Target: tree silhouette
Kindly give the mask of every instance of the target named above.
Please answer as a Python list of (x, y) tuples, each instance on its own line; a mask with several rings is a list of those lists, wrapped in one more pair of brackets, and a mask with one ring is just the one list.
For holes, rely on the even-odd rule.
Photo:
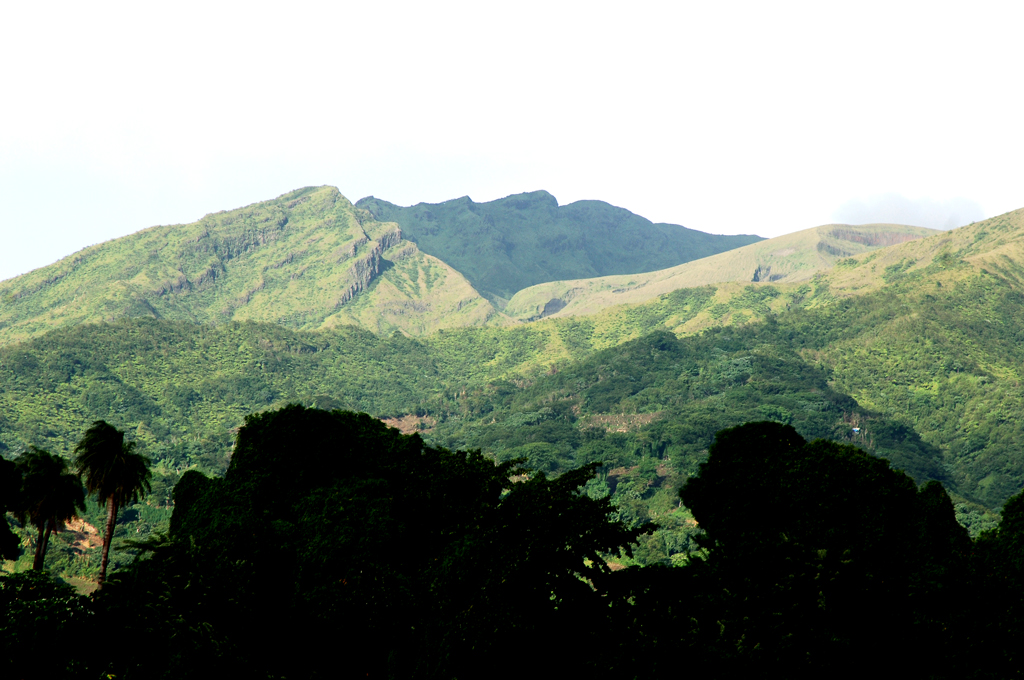
[(126, 668), (142, 677), (186, 677), (199, 674), (247, 677), (362, 677), (379, 673), (394, 677), (475, 677), (483, 667), (500, 676), (496, 660), (508, 661), (509, 640), (557, 640), (560, 652), (544, 666), (567, 676), (599, 644), (595, 631), (609, 608), (603, 589), (614, 576), (602, 556), (628, 547), (640, 532), (610, 519), (615, 510), (607, 498), (593, 499), (578, 490), (595, 473), (595, 463), (552, 480), (539, 473), (523, 481), (520, 461), (495, 462), (478, 452), (451, 451), (426, 445), (418, 435), (404, 435), (366, 414), (327, 412), (294, 405), (248, 417), (240, 431), (229, 468), (223, 478), (208, 478), (195, 470), (184, 473), (174, 490), (175, 506), (167, 542), (153, 546), (153, 554), (112, 576), (100, 597), (124, 650), (113, 669)]
[[(953, 504), (939, 483), (932, 482), (919, 489), (911, 478), (882, 459), (850, 446), (824, 440), (805, 442), (792, 426), (760, 421), (719, 432), (699, 473), (684, 484), (680, 496), (705, 533), (697, 539), (707, 555), (693, 559), (691, 572), (703, 577), (707, 591), (720, 593), (713, 620), (723, 624), (723, 643), (738, 653), (748, 673), (776, 667), (787, 677), (836, 674), (865, 675), (885, 657), (893, 669), (917, 663), (913, 675), (940, 677), (948, 643), (948, 598), (959, 590), (971, 544), (965, 529), (956, 522)], [(913, 660), (899, 656), (902, 649), (915, 649)]]
[(50, 535), (53, 530), (61, 531), (65, 522), (77, 516), (78, 511), (85, 509), (85, 495), (80, 478), (75, 474), (69, 473), (67, 460), (43, 450), (32, 447), (17, 459), (16, 464), (22, 475), (21, 493), (15, 509), (20, 521), (27, 519), (38, 531), (33, 569), (42, 569)]
[(134, 442), (124, 442), (124, 432), (99, 419), (85, 433), (75, 449), (77, 470), (85, 477), (85, 486), (89, 493), (96, 493), (99, 503), (107, 503), (107, 519), (103, 542), (103, 550), (99, 580), (100, 587), (104, 584), (108, 563), (109, 551), (118, 509), (130, 503), (135, 503), (151, 489), (150, 480), (149, 460), (140, 454), (134, 452)]
[(0, 458), (0, 559), (17, 559), (21, 552), (17, 537), (11, 530), (5, 517), (7, 510), (14, 510), (20, 493), (21, 477), (20, 472), (13, 462)]

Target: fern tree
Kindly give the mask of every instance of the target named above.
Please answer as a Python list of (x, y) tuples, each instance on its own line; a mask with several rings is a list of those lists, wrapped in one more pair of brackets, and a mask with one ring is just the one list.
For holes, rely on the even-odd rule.
[(21, 489), (15, 513), (23, 523), (27, 519), (38, 531), (33, 569), (42, 570), (51, 531), (62, 531), (65, 522), (77, 516), (78, 511), (85, 509), (85, 495), (80, 478), (75, 474), (69, 473), (67, 460), (43, 450), (32, 447), (18, 458), (16, 462), (22, 477)]
[(78, 471), (84, 476), (86, 489), (90, 494), (95, 493), (99, 502), (107, 504), (107, 519), (103, 542), (103, 549), (99, 581), (100, 587), (104, 583), (108, 564), (109, 551), (118, 510), (128, 504), (137, 502), (151, 490), (149, 460), (134, 451), (135, 442), (125, 442), (123, 432), (101, 420), (93, 423), (75, 449), (75, 458)]

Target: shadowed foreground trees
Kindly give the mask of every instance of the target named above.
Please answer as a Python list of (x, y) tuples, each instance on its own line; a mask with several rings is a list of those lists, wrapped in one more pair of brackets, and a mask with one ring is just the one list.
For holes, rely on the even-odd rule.
[(0, 559), (11, 560), (17, 559), (21, 552), (18, 539), (11, 529), (5, 514), (10, 510), (15, 510), (21, 483), (21, 475), (14, 463), (0, 457)]
[(45, 571), (30, 570), (21, 573), (0, 575), (0, 676), (6, 679), (39, 678), (57, 680), (101, 677), (96, 671), (96, 657), (106, 651), (93, 649), (87, 640), (94, 632), (95, 613), (89, 599), (76, 595), (72, 587), (49, 576)]
[(575, 661), (580, 650), (600, 644), (580, 621), (599, 619), (606, 606), (601, 587), (612, 575), (601, 555), (628, 545), (640, 532), (609, 521), (611, 503), (580, 495), (576, 490), (593, 474), (593, 466), (550, 480), (540, 474), (517, 484), (508, 479), (522, 471), (514, 461), (497, 465), (479, 454), (426, 447), (418, 435), (405, 436), (365, 414), (320, 411), (295, 406), (249, 417), (240, 432), (231, 464), (223, 480), (188, 472), (177, 485), (169, 541), (133, 568), (113, 576), (97, 602), (130, 640), (114, 667), (120, 677), (184, 677), (200, 671), (234, 677), (438, 677), (471, 676), (522, 645), (545, 644)]
[[(592, 465), (551, 480), (539, 473), (521, 482), (516, 462), (494, 463), (479, 454), (434, 449), (363, 414), (292, 407), (248, 417), (223, 480), (188, 472), (175, 489), (176, 505), (169, 536), (146, 546), (152, 554), (112, 576), (83, 614), (81, 599), (29, 598), (47, 626), (86, 633), (87, 614), (118, 643), (104, 656), (73, 658), (68, 676), (138, 678), (209, 676), (253, 678), (390, 677), (520, 677), (543, 657), (545, 671), (562, 676), (661, 678), (685, 672), (705, 677), (862, 677), (879, 674), (937, 678), (1000, 678), (1021, 676), (1018, 648), (1024, 625), (1024, 494), (1010, 499), (1000, 528), (972, 541), (955, 521), (950, 500), (938, 483), (917, 487), (907, 476), (857, 449), (821, 440), (807, 443), (790, 426), (759, 422), (719, 432), (707, 460), (680, 493), (704, 532), (685, 567), (642, 567), (611, 573), (601, 555), (616, 552), (642, 533), (609, 520), (613, 506), (578, 492), (595, 470)], [(20, 640), (41, 640), (22, 630)]]
[(698, 539), (707, 555), (690, 566), (709, 592), (718, 594), (716, 619), (722, 623), (721, 649), (750, 670), (774, 667), (787, 674), (850, 673), (857, 669), (869, 675), (883, 661), (894, 671), (903, 661), (911, 665), (906, 670), (917, 676), (942, 655), (942, 645), (949, 641), (945, 632), (946, 599), (961, 587), (971, 543), (965, 529), (956, 523), (952, 503), (937, 482), (918, 489), (909, 477), (890, 468), (888, 462), (849, 446), (821, 440), (805, 443), (792, 427), (771, 423), (756, 423), (720, 432), (700, 473), (685, 484), (680, 495), (706, 533)]

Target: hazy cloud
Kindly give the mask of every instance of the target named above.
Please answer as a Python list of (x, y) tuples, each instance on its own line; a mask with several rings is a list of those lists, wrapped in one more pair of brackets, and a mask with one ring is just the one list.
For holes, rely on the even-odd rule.
[(944, 201), (938, 201), (930, 199), (910, 199), (899, 194), (892, 193), (861, 199), (854, 199), (845, 203), (833, 213), (832, 220), (838, 223), (851, 224), (892, 223), (940, 229), (951, 229), (984, 219), (985, 215), (979, 203), (965, 198), (955, 198)]

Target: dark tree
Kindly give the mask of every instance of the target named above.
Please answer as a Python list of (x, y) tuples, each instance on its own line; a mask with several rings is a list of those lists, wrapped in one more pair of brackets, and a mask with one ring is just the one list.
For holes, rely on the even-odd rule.
[(69, 473), (67, 460), (32, 446), (17, 459), (16, 463), (22, 475), (21, 490), (16, 512), (20, 520), (24, 522), (26, 518), (38, 531), (33, 569), (42, 570), (51, 531), (63, 531), (64, 523), (77, 516), (78, 511), (85, 509), (85, 496), (81, 481), (77, 475)]
[(97, 672), (89, 672), (89, 662), (97, 657), (96, 651), (83, 642), (93, 633), (94, 616), (87, 598), (76, 595), (72, 587), (44, 571), (31, 570), (13, 574), (0, 573), (0, 677), (13, 679), (28, 678), (44, 678), (56, 680), (107, 677)]
[(88, 429), (75, 449), (75, 460), (78, 471), (84, 476), (86, 489), (90, 494), (96, 493), (99, 503), (107, 503), (107, 516), (99, 581), (101, 587), (105, 581), (110, 547), (118, 510), (129, 503), (135, 503), (150, 490), (150, 479), (149, 460), (140, 454), (134, 452), (134, 442), (124, 442), (124, 433), (102, 420), (96, 422)]
[[(719, 617), (728, 646), (754, 671), (774, 667), (792, 677), (823, 672), (868, 672), (885, 658), (889, 668), (904, 664), (908, 673), (928, 672), (921, 659), (941, 660), (949, 620), (940, 600), (959, 590), (971, 544), (965, 530), (955, 522), (953, 504), (937, 482), (919, 489), (907, 475), (890, 468), (888, 462), (850, 446), (822, 440), (806, 443), (791, 427), (765, 421), (719, 432), (700, 473), (685, 484), (680, 495), (706, 534), (700, 539), (708, 557), (692, 567), (721, 593)], [(904, 654), (908, 646), (916, 650), (913, 658)]]
[(14, 463), (0, 457), (0, 559), (13, 560), (18, 558), (22, 552), (17, 537), (11, 530), (6, 518), (6, 512), (15, 510), (21, 485), (21, 475)]
[(977, 539), (973, 548), (970, 573), (961, 596), (946, 604), (958, 614), (953, 629), (957, 644), (959, 664), (950, 669), (962, 677), (995, 678), (1024, 677), (1024, 658), (1020, 642), (1024, 637), (1024, 491), (1009, 499), (1003, 507), (1001, 522), (996, 529), (985, 532)]

